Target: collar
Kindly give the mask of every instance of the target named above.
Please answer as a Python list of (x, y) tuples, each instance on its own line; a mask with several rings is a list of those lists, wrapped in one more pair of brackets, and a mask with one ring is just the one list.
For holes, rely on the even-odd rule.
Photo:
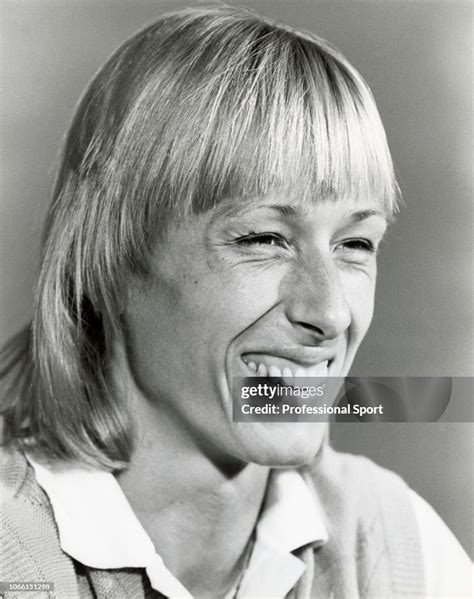
[[(110, 473), (73, 464), (40, 464), (28, 455), (28, 460), (34, 469), (37, 481), (49, 497), (59, 532), (59, 538), (62, 550), (74, 559), (86, 566), (100, 569), (145, 568), (152, 587), (166, 596), (173, 598), (188, 598), (193, 597), (168, 569), (133, 511), (115, 477)], [(257, 524), (255, 545), (238, 594), (243, 597), (284, 597), (294, 586), (305, 570), (305, 564), (292, 553), (303, 546), (323, 544), (329, 538), (324, 523), (322, 509), (315, 490), (309, 480), (296, 469), (273, 469), (270, 474), (263, 507)]]

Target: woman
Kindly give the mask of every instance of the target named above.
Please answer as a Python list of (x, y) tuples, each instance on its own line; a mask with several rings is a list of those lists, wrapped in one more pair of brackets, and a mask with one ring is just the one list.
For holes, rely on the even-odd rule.
[[(324, 423), (233, 423), (231, 393), (233, 376), (345, 376), (372, 319), (377, 248), (397, 207), (397, 188), (385, 135), (371, 93), (355, 69), (327, 42), (236, 8), (188, 9), (165, 16), (122, 45), (96, 76), (79, 105), (68, 136), (45, 230), (43, 256), (33, 323), (5, 349), (6, 398), (3, 507), (5, 581), (54, 582), (57, 597), (378, 597), (425, 594), (438, 590), (463, 591), (465, 555), (435, 514), (396, 477), (363, 459), (336, 454), (327, 446)], [(446, 548), (441, 560), (435, 551), (440, 544)]]

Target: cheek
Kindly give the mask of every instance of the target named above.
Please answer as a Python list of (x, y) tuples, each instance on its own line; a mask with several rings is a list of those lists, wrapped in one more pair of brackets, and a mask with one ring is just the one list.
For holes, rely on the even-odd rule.
[(226, 264), (222, 264), (202, 278), (196, 278), (195, 284), (190, 288), (186, 289), (184, 294), (178, 300), (178, 304), (191, 320), (195, 320), (198, 327), (206, 323), (208, 332), (217, 340), (227, 343), (234, 337), (250, 326), (278, 302), (279, 292), (279, 287), (281, 279), (275, 269), (247, 268), (242, 264), (230, 266)]
[(128, 328), (133, 345), (142, 356), (141, 361), (149, 362), (153, 368), (166, 361), (183, 364), (196, 365), (228, 345), (231, 340), (252, 324), (275, 304), (278, 298), (279, 278), (269, 270), (265, 272), (249, 269), (230, 268), (225, 265), (211, 271), (197, 268), (189, 269), (183, 267), (172, 275), (158, 277), (149, 286), (136, 289), (131, 295), (127, 312)]

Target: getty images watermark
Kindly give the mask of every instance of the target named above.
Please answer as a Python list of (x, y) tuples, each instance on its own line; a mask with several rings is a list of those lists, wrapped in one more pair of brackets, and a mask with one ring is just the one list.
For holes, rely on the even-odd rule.
[(235, 377), (233, 381), (233, 418), (235, 422), (324, 422), (330, 420), (354, 422), (473, 422), (473, 377), (320, 377), (316, 378), (286, 377)]

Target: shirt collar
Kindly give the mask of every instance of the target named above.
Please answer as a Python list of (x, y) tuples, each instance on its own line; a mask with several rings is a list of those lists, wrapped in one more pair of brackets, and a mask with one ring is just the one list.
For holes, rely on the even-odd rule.
[(257, 536), (282, 552), (291, 552), (309, 543), (323, 542), (327, 541), (327, 532), (322, 515), (322, 508), (315, 490), (297, 469), (275, 469), (271, 471), (263, 508), (257, 527)]
[[(27, 456), (34, 469), (37, 481), (49, 497), (58, 527), (61, 547), (72, 558), (89, 567), (103, 569), (117, 569), (129, 567), (145, 568), (153, 588), (169, 597), (192, 597), (167, 568), (132, 509), (115, 477), (110, 473), (77, 465), (41, 464)], [(276, 469), (271, 471), (263, 507), (257, 524), (255, 545), (238, 595), (257, 597), (284, 597), (304, 572), (306, 565), (291, 552), (309, 544), (323, 544), (328, 537), (320, 504), (312, 484), (298, 470)]]

